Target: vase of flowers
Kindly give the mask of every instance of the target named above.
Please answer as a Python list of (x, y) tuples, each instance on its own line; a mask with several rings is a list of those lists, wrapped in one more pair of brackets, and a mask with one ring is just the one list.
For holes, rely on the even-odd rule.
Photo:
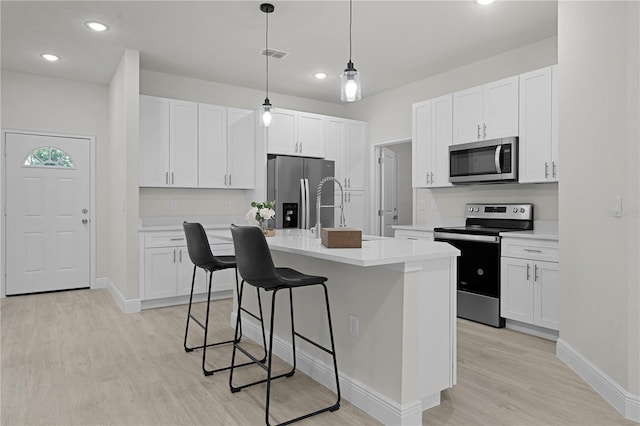
[(275, 200), (273, 201), (265, 201), (260, 203), (255, 201), (251, 202), (251, 208), (246, 215), (248, 220), (257, 222), (259, 227), (262, 229), (265, 236), (275, 236), (275, 231), (273, 223), (273, 219), (275, 216), (275, 211), (273, 208), (275, 205)]

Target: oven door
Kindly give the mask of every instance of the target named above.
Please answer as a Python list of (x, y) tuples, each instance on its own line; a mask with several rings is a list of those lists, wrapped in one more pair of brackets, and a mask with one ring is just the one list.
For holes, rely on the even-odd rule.
[(494, 236), (449, 233), (445, 232), (435, 232), (434, 240), (446, 242), (459, 249), (462, 253), (458, 258), (458, 290), (496, 298), (500, 298), (500, 237)]

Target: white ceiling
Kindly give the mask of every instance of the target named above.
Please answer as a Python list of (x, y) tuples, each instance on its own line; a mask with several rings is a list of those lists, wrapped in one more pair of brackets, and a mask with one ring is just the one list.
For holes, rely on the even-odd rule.
[[(265, 83), (265, 56), (258, 55), (265, 45), (265, 14), (259, 10), (260, 1), (42, 1), (5, 1), (0, 2), (1, 22), (2, 69), (105, 84), (110, 81), (125, 48), (140, 50), (141, 68), (263, 90)], [(557, 1), (499, 1), (489, 6), (480, 6), (471, 0), (445, 1), (368, 1), (354, 0), (353, 5), (353, 62), (361, 74), (363, 98), (414, 81), (557, 34)], [(282, 60), (270, 59), (270, 92), (340, 103), (339, 75), (348, 62), (348, 0), (326, 1), (275, 1), (275, 12), (269, 16), (269, 47), (291, 53)], [(103, 33), (90, 32), (83, 24), (91, 19), (108, 24), (110, 30)], [(39, 57), (42, 52), (53, 52), (63, 59), (50, 64)], [(324, 71), (330, 76), (321, 82), (312, 76), (316, 71)]]

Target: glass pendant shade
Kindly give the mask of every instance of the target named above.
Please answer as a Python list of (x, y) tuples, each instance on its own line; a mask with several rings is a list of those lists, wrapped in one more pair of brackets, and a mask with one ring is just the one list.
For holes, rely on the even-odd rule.
[(266, 98), (264, 103), (261, 107), (262, 113), (262, 120), (263, 124), (265, 127), (269, 127), (271, 123), (272, 119), (272, 115), (271, 112), (272, 106), (270, 103), (268, 98)]
[(361, 99), (361, 90), (360, 79), (358, 71), (354, 68), (353, 64), (350, 60), (348, 64), (341, 77), (341, 100), (346, 102), (350, 102), (357, 101)]

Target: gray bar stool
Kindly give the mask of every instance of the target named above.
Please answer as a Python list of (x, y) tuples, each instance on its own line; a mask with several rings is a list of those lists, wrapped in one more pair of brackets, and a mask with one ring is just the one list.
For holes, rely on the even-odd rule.
[[(280, 423), (282, 425), (291, 423), (328, 411), (334, 411), (340, 408), (340, 388), (328, 294), (326, 285), (327, 277), (306, 275), (293, 269), (275, 267), (265, 238), (261, 229), (257, 227), (249, 226), (240, 227), (232, 224), (231, 228), (236, 256), (237, 269), (242, 279), (239, 292), (238, 303), (238, 310), (242, 309), (242, 298), (245, 281), (259, 290), (273, 291), (271, 306), (270, 329), (268, 356), (266, 365), (249, 353), (234, 340), (229, 382), (231, 392), (237, 392), (247, 387), (266, 382), (266, 399), (265, 416), (266, 424), (270, 425), (269, 418), (271, 382), (274, 379), (293, 376), (296, 369), (296, 352), (295, 337), (300, 338), (332, 356), (335, 374), (337, 399), (335, 403), (329, 406)], [(326, 348), (295, 331), (294, 325), (293, 302), (292, 288), (321, 285), (324, 291), (327, 314), (331, 348)], [(290, 305), (291, 331), (291, 338), (293, 350), (293, 366), (289, 372), (272, 377), (273, 337), (275, 307), (277, 293), (281, 290), (288, 290)], [(267, 378), (239, 386), (233, 386), (233, 376), (235, 365), (235, 358), (237, 349), (267, 371)], [(240, 332), (240, 323), (237, 319), (236, 326), (236, 338)]]
[[(241, 312), (239, 310), (236, 332), (233, 340), (222, 341), (214, 343), (207, 343), (207, 339), (210, 311), (212, 279), (214, 272), (226, 269), (236, 268), (236, 256), (214, 256), (211, 251), (206, 233), (200, 223), (191, 223), (184, 221), (183, 228), (185, 233), (188, 253), (191, 261), (194, 265), (184, 340), (184, 348), (187, 353), (197, 349), (202, 349), (202, 368), (204, 375), (208, 376), (220, 371), (229, 370), (230, 366), (210, 370), (206, 369), (206, 348), (239, 342), (242, 335), (241, 328), (238, 334), (238, 325), (240, 321)], [(208, 291), (206, 313), (204, 324), (192, 315), (192, 304), (194, 287), (197, 268), (205, 270), (208, 276)], [(191, 319), (204, 330), (203, 345), (191, 347), (187, 346), (187, 339)], [(263, 319), (262, 308), (259, 291), (257, 289), (259, 316), (245, 309), (241, 310), (261, 322), (264, 356), (260, 362), (264, 362), (266, 358), (266, 340)], [(239, 297), (238, 273), (236, 269), (235, 273), (236, 283), (236, 292)], [(235, 367), (255, 364), (253, 362), (248, 362)]]

